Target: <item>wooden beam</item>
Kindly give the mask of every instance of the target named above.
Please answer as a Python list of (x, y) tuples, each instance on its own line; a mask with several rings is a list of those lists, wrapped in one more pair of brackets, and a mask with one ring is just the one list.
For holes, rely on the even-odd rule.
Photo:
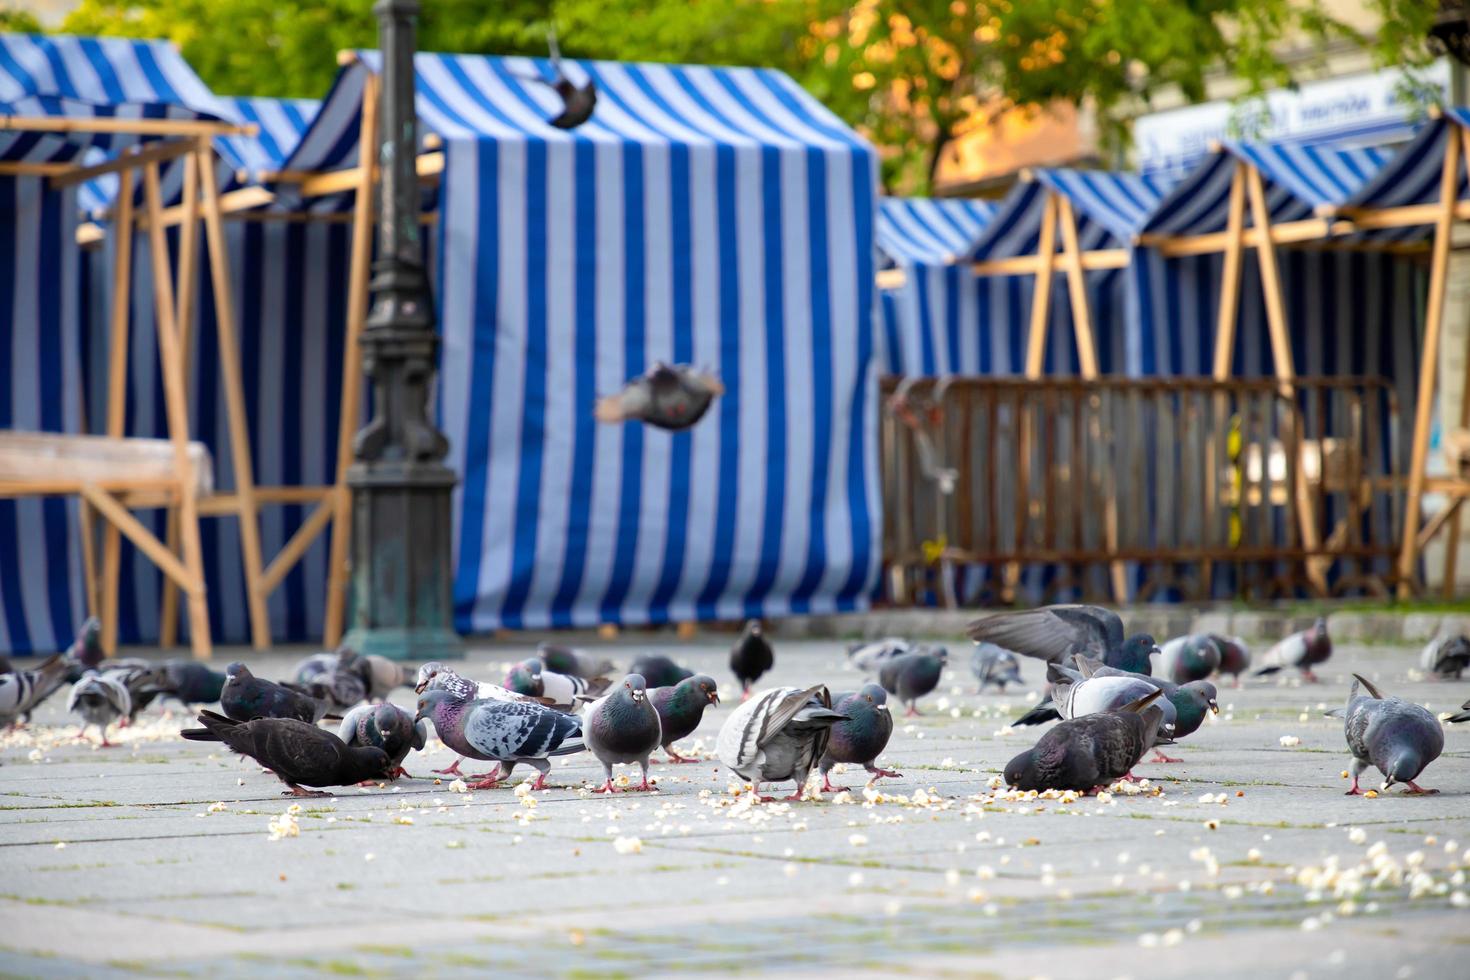
[[(359, 182), (356, 191), (349, 272), (347, 321), (343, 356), (341, 396), (332, 531), (328, 563), (327, 602), (324, 618), (324, 646), (335, 649), (344, 631), (349, 572), (352, 496), (345, 477), (353, 459), (353, 443), (360, 419), (362, 372), (360, 338), (368, 312), (374, 207), (375, 161), (369, 158), (367, 166), (358, 168)], [(365, 81), (360, 122), (359, 146), (374, 146), (378, 143), (377, 76), (370, 73)]]
[(105, 241), (106, 233), (102, 226), (94, 222), (86, 222), (78, 225), (75, 237), (76, 244), (82, 248), (90, 248), (100, 245)]
[[(132, 276), (132, 252), (134, 237), (133, 201), (135, 176), (131, 169), (120, 173), (116, 226), (117, 230), (112, 283), (111, 334), (108, 375), (106, 435), (121, 437), (125, 430), (129, 329)], [(101, 581), (102, 598), (101, 610), (103, 650), (110, 656), (116, 652), (118, 598), (121, 542), (117, 525), (110, 521), (103, 529)]]
[[(1436, 203), (1371, 210), (1363, 209), (1342, 209), (1337, 213), (1361, 230), (1406, 227), (1435, 224), (1443, 208), (1442, 204)], [(1455, 218), (1462, 220), (1470, 220), (1470, 200), (1461, 200), (1456, 203), (1454, 210)]]
[[(233, 213), (270, 204), (275, 200), (275, 195), (265, 188), (259, 187), (247, 187), (219, 195), (221, 213)], [(165, 208), (161, 211), (161, 222), (164, 227), (173, 227), (187, 220), (183, 203)], [(146, 230), (149, 226), (146, 218), (140, 222), (140, 228)]]
[[(362, 183), (361, 171), (362, 166), (339, 170), (320, 172), (296, 171), (271, 171), (260, 174), (259, 179), (264, 183), (295, 183), (299, 185), (299, 192), (304, 197), (322, 196), (354, 190)], [(419, 154), (416, 160), (416, 173), (420, 179), (425, 180), (438, 177), (443, 171), (445, 164), (445, 154), (441, 151)]]
[(1227, 243), (1224, 255), (1220, 306), (1217, 323), (1216, 343), (1212, 377), (1218, 381), (1227, 380), (1231, 374), (1235, 341), (1244, 240), (1244, 206), (1245, 202), (1244, 163), (1237, 160), (1231, 181), (1227, 222)]
[[(1332, 221), (1314, 218), (1268, 226), (1267, 234), (1263, 236), (1258, 227), (1245, 230), (1244, 243), (1247, 247), (1259, 248), (1264, 239), (1276, 245), (1291, 244), (1326, 238), (1336, 234), (1347, 234), (1355, 230), (1355, 225), (1346, 221)], [(1140, 236), (1139, 244), (1157, 248), (1166, 258), (1223, 252), (1229, 245), (1228, 230), (1192, 236), (1173, 236), (1154, 234)]]
[(44, 177), (55, 177), (69, 173), (76, 169), (76, 164), (67, 162), (34, 162), (16, 161), (14, 162), (0, 162), (0, 176), (8, 176), (25, 177), (29, 176)]
[[(1441, 588), (1442, 597), (1448, 600), (1454, 598), (1457, 583), (1458, 559), (1462, 526), (1462, 499), (1457, 499), (1449, 506), (1452, 512), (1449, 518), (1449, 532), (1445, 542), (1445, 552)], [(1462, 384), (1459, 417), (1459, 429), (1470, 429), (1470, 349), (1465, 354), (1465, 372)], [(1458, 130), (1462, 141), (1462, 159), (1470, 162), (1470, 129), (1463, 128)]]
[(876, 283), (879, 289), (895, 289), (903, 287), (906, 283), (906, 274), (904, 269), (900, 268), (879, 270), (876, 275)]
[(334, 500), (323, 500), (310, 514), (263, 572), (261, 582), (263, 590), (267, 593), (273, 591), (296, 564), (334, 515), (336, 510)]
[(1044, 206), (1037, 255), (1043, 259), (1038, 269), (1034, 286), (1025, 364), (1025, 377), (1033, 379), (1041, 377), (1044, 365), (1044, 359), (1050, 309), (1052, 278), (1055, 262), (1045, 260), (1055, 255), (1055, 235), (1057, 216), (1056, 194), (1048, 193)]
[(125, 118), (113, 116), (83, 117), (31, 117), (0, 115), (0, 131), (106, 133), (119, 133), (162, 136), (171, 135), (255, 135), (259, 128), (253, 124), (238, 124), (205, 120), (142, 118)]
[(92, 166), (74, 167), (66, 173), (53, 177), (51, 183), (53, 188), (60, 189), (81, 184), (98, 177), (145, 165), (151, 162), (163, 162), (191, 152), (195, 145), (194, 139), (180, 139), (143, 144), (134, 149), (125, 150), (117, 157)]
[(83, 484), (77, 489), (81, 496), (108, 521), (109, 525), (115, 527), (125, 535), (169, 578), (186, 590), (191, 587), (192, 576), (188, 569), (142, 524), (108, 493), (88, 484)]
[[(972, 264), (972, 272), (978, 276), (1000, 276), (1034, 274), (1044, 266), (1049, 264), (1052, 271), (1064, 268), (1065, 256), (1054, 254), (1049, 263), (1039, 255), (1030, 255), (980, 261)], [(1100, 249), (1081, 253), (1082, 268), (1089, 271), (1126, 268), (1129, 263), (1129, 249)]]

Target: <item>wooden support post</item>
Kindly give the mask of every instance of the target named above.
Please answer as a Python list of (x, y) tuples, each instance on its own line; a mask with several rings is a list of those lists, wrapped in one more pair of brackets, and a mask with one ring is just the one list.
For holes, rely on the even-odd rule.
[[(341, 398), (328, 577), (327, 600), (324, 624), (324, 644), (329, 650), (339, 645), (345, 626), (351, 520), (351, 492), (346, 483), (346, 474), (353, 461), (353, 442), (360, 420), (362, 373), (360, 339), (368, 311), (370, 269), (374, 227), (374, 196), (376, 163), (363, 153), (364, 165), (360, 167), (354, 209), (349, 278), (348, 311), (343, 356)], [(359, 147), (370, 147), (378, 145), (377, 76), (368, 72), (362, 102)]]
[[(183, 203), (185, 218), (180, 227), (179, 265), (176, 284), (177, 312), (183, 373), (186, 394), (190, 391), (192, 337), (195, 300), (197, 295), (198, 211), (198, 157), (192, 152), (184, 156)], [(172, 580), (165, 578), (163, 585), (162, 609), (160, 615), (160, 646), (168, 650), (177, 643), (178, 589)], [(170, 508), (167, 513), (166, 541), (168, 550), (175, 555), (180, 553), (178, 508)]]
[[(1448, 601), (1455, 597), (1463, 508), (1455, 505), (1449, 520), (1441, 587), (1442, 597)], [(1470, 349), (1466, 349), (1465, 372), (1462, 386), (1459, 419), (1459, 429), (1470, 429)], [(1458, 130), (1462, 141), (1462, 159), (1470, 162), (1470, 128), (1462, 128)]]
[(1410, 598), (1419, 550), (1418, 536), (1432, 411), (1437, 373), (1458, 179), (1461, 145), (1451, 129), (1442, 166), (1439, 213), (1435, 225), (1422, 357), (1411, 449), (1411, 460), (1399, 564), (1398, 595), (1402, 598)]
[[(132, 273), (132, 248), (135, 231), (133, 205), (136, 174), (129, 168), (120, 174), (114, 231), (116, 235), (108, 377), (106, 433), (110, 436), (123, 436), (125, 429), (126, 396)], [(116, 525), (109, 521), (104, 528), (102, 554), (99, 616), (102, 622), (101, 641), (104, 651), (110, 656), (116, 654), (117, 636), (121, 537)]]
[(201, 143), (198, 155), (199, 180), (203, 193), (203, 213), (210, 266), (221, 373), (226, 402), (235, 485), (252, 645), (257, 650), (268, 650), (271, 642), (266, 600), (268, 593), (263, 584), (259, 517), (253, 475), (244, 392), (239, 360), (240, 356), (220, 198), (208, 144)]
[[(1227, 219), (1226, 240), (1212, 376), (1215, 381), (1227, 381), (1232, 374), (1238, 319), (1240, 284), (1244, 250), (1245, 164), (1237, 160), (1232, 174)], [(1225, 456), (1215, 436), (1229, 411), (1228, 396), (1221, 394), (1213, 402), (1213, 416), (1207, 431), (1211, 433), (1207, 448), (1209, 481), (1206, 493), (1206, 512), (1212, 518), (1218, 513), (1219, 495), (1219, 475)], [(1206, 598), (1212, 595), (1213, 562), (1205, 561), (1202, 565), (1202, 582)]]
[[(1295, 370), (1275, 249), (1269, 237), (1270, 219), (1262, 178), (1258, 170), (1247, 167), (1247, 183), (1254, 226), (1262, 243), (1257, 249), (1265, 298), (1268, 325), (1277, 377), (1282, 383), (1281, 392), (1295, 404)], [(1316, 518), (1316, 508), (1306, 484), (1299, 458), (1289, 461), (1288, 469), (1292, 480), (1304, 548), (1314, 552), (1320, 547), (1321, 537)], [(1320, 558), (1309, 558), (1307, 562), (1308, 579), (1322, 596), (1328, 592), (1325, 570), (1328, 563)]]
[(189, 453), (187, 397), (175, 310), (168, 249), (163, 227), (158, 220), (162, 207), (159, 183), (159, 167), (156, 162), (147, 164), (144, 169), (145, 203), (150, 220), (149, 239), (154, 286), (157, 333), (170, 441), (174, 447), (175, 469), (179, 479), (177, 494), (181, 525), (183, 563), (189, 579), (188, 608), (192, 647), (196, 658), (207, 659), (211, 651), (210, 634), (197, 511), (198, 483)]

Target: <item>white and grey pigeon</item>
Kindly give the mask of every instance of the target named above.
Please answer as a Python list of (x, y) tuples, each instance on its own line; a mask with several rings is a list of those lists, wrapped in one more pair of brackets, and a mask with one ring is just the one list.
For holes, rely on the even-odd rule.
[(759, 797), (759, 783), (793, 780), (797, 789), (787, 800), (801, 800), (811, 770), (826, 751), (832, 725), (848, 717), (832, 709), (831, 694), (825, 686), (817, 685), (806, 689), (784, 687), (765, 690), (739, 706), (726, 721), (718, 735), (716, 747), (719, 759), (733, 772), (753, 785)]
[(1320, 616), (1311, 628), (1288, 636), (1271, 648), (1260, 661), (1260, 666), (1254, 672), (1254, 676), (1268, 675), (1287, 668), (1297, 668), (1304, 680), (1315, 683), (1318, 679), (1312, 669), (1314, 665), (1325, 662), (1331, 655), (1332, 646), (1326, 619)]
[[(1353, 759), (1350, 767), (1353, 783), (1346, 795), (1360, 795), (1359, 778), (1363, 770), (1372, 765), (1384, 775), (1383, 792), (1395, 783), (1406, 783), (1409, 793), (1420, 794), (1439, 792), (1418, 786), (1415, 780), (1444, 750), (1444, 730), (1436, 717), (1420, 705), (1395, 697), (1384, 696), (1372, 683), (1355, 673), (1345, 707), (1326, 712), (1329, 716), (1343, 717), (1345, 738)], [(1369, 692), (1365, 695), (1359, 693), (1360, 686)]]
[(1424, 649), (1421, 656), (1421, 668), (1434, 679), (1459, 679), (1464, 671), (1470, 667), (1470, 638), (1462, 634), (1443, 634), (1431, 640)]
[(469, 786), (475, 789), (492, 788), (508, 778), (517, 764), (526, 763), (539, 772), (534, 788), (543, 788), (551, 767), (548, 758), (580, 752), (585, 746), (580, 721), (575, 717), (529, 701), (463, 700), (448, 690), (429, 690), (420, 695), (415, 722), (430, 718), (439, 737), (448, 747), (466, 757), (498, 763), (498, 769)]
[(576, 675), (560, 673), (547, 668), (539, 658), (531, 658), (511, 666), (507, 673), (504, 686), (506, 690), (530, 697), (545, 698), (555, 709), (575, 713), (587, 702), (598, 697), (611, 688), (612, 680), (602, 677), (588, 680)]
[(648, 781), (649, 756), (662, 742), (662, 727), (658, 712), (648, 697), (644, 677), (635, 673), (627, 676), (605, 695), (591, 704), (583, 728), (584, 739), (588, 747), (604, 766), (606, 779), (597, 792), (615, 793), (620, 791), (613, 782), (613, 765), (638, 763), (643, 778), (637, 789), (647, 791), (654, 788)]
[(914, 647), (909, 641), (896, 637), (888, 637), (872, 642), (849, 646), (848, 651), (849, 662), (866, 674), (876, 675), (887, 662), (910, 652)]
[(64, 682), (69, 666), (60, 654), (50, 657), (33, 669), (15, 670), (0, 676), (0, 727), (6, 727), (15, 723), (17, 719), (26, 716)]
[[(1117, 710), (1160, 688), (1160, 683), (1141, 675), (1122, 676), (1114, 675), (1084, 676), (1080, 671), (1057, 664), (1048, 664), (1048, 678), (1053, 684), (1052, 695), (1013, 722), (1012, 727), (1039, 724), (1057, 717), (1066, 720), (1106, 711)], [(1160, 736), (1167, 737), (1162, 728), (1172, 729), (1176, 722), (1176, 707), (1165, 697), (1156, 702), (1163, 712)]]
[(114, 745), (107, 738), (107, 726), (120, 718), (128, 716), (131, 710), (131, 699), (126, 685), (115, 676), (89, 671), (73, 686), (68, 699), (68, 711), (79, 715), (84, 721), (81, 734), (85, 735), (87, 725), (97, 725), (102, 738), (101, 746), (105, 748)]

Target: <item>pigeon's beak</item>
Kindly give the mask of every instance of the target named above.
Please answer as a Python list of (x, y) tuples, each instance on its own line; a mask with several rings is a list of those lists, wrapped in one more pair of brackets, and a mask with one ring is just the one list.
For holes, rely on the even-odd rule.
[(428, 681), (421, 683), (417, 684), (414, 688), (415, 694), (422, 694), (427, 686)]
[(1212, 712), (1218, 716), (1220, 709), (1217, 702), (1212, 699), (1209, 703), (1209, 707)]
[(709, 704), (720, 704), (720, 699), (718, 693), (715, 691), (711, 691), (708, 695)]
[(1155, 656), (1159, 656), (1163, 653), (1160, 646), (1156, 645), (1151, 648), (1150, 655), (1151, 657)]

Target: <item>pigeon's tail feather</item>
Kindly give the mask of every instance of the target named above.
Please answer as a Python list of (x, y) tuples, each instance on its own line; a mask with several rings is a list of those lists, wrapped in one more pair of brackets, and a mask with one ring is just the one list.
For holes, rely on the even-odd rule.
[(1043, 701), (1009, 724), (1013, 727), (1034, 725), (1061, 718), (1052, 701)]
[(1446, 719), (1447, 722), (1452, 723), (1457, 723), (1470, 722), (1470, 711), (1462, 711)]
[(1374, 684), (1360, 674), (1354, 673), (1353, 676), (1355, 681), (1354, 688), (1360, 683), (1374, 699), (1382, 700), (1384, 696), (1376, 687)]
[(1342, 707), (1338, 707), (1325, 711), (1323, 716), (1334, 718), (1344, 718), (1346, 713), (1346, 709)]
[(1282, 669), (1280, 665), (1269, 665), (1261, 668), (1253, 672), (1252, 676), (1260, 677), (1276, 673)]
[(223, 715), (207, 710), (201, 710), (196, 719), (205, 727), (196, 729), (185, 729), (180, 733), (183, 738), (196, 741), (225, 741), (225, 735), (236, 727), (238, 723)]
[(1124, 706), (1120, 710), (1126, 713), (1141, 713), (1163, 695), (1162, 689), (1155, 689), (1155, 690)]

